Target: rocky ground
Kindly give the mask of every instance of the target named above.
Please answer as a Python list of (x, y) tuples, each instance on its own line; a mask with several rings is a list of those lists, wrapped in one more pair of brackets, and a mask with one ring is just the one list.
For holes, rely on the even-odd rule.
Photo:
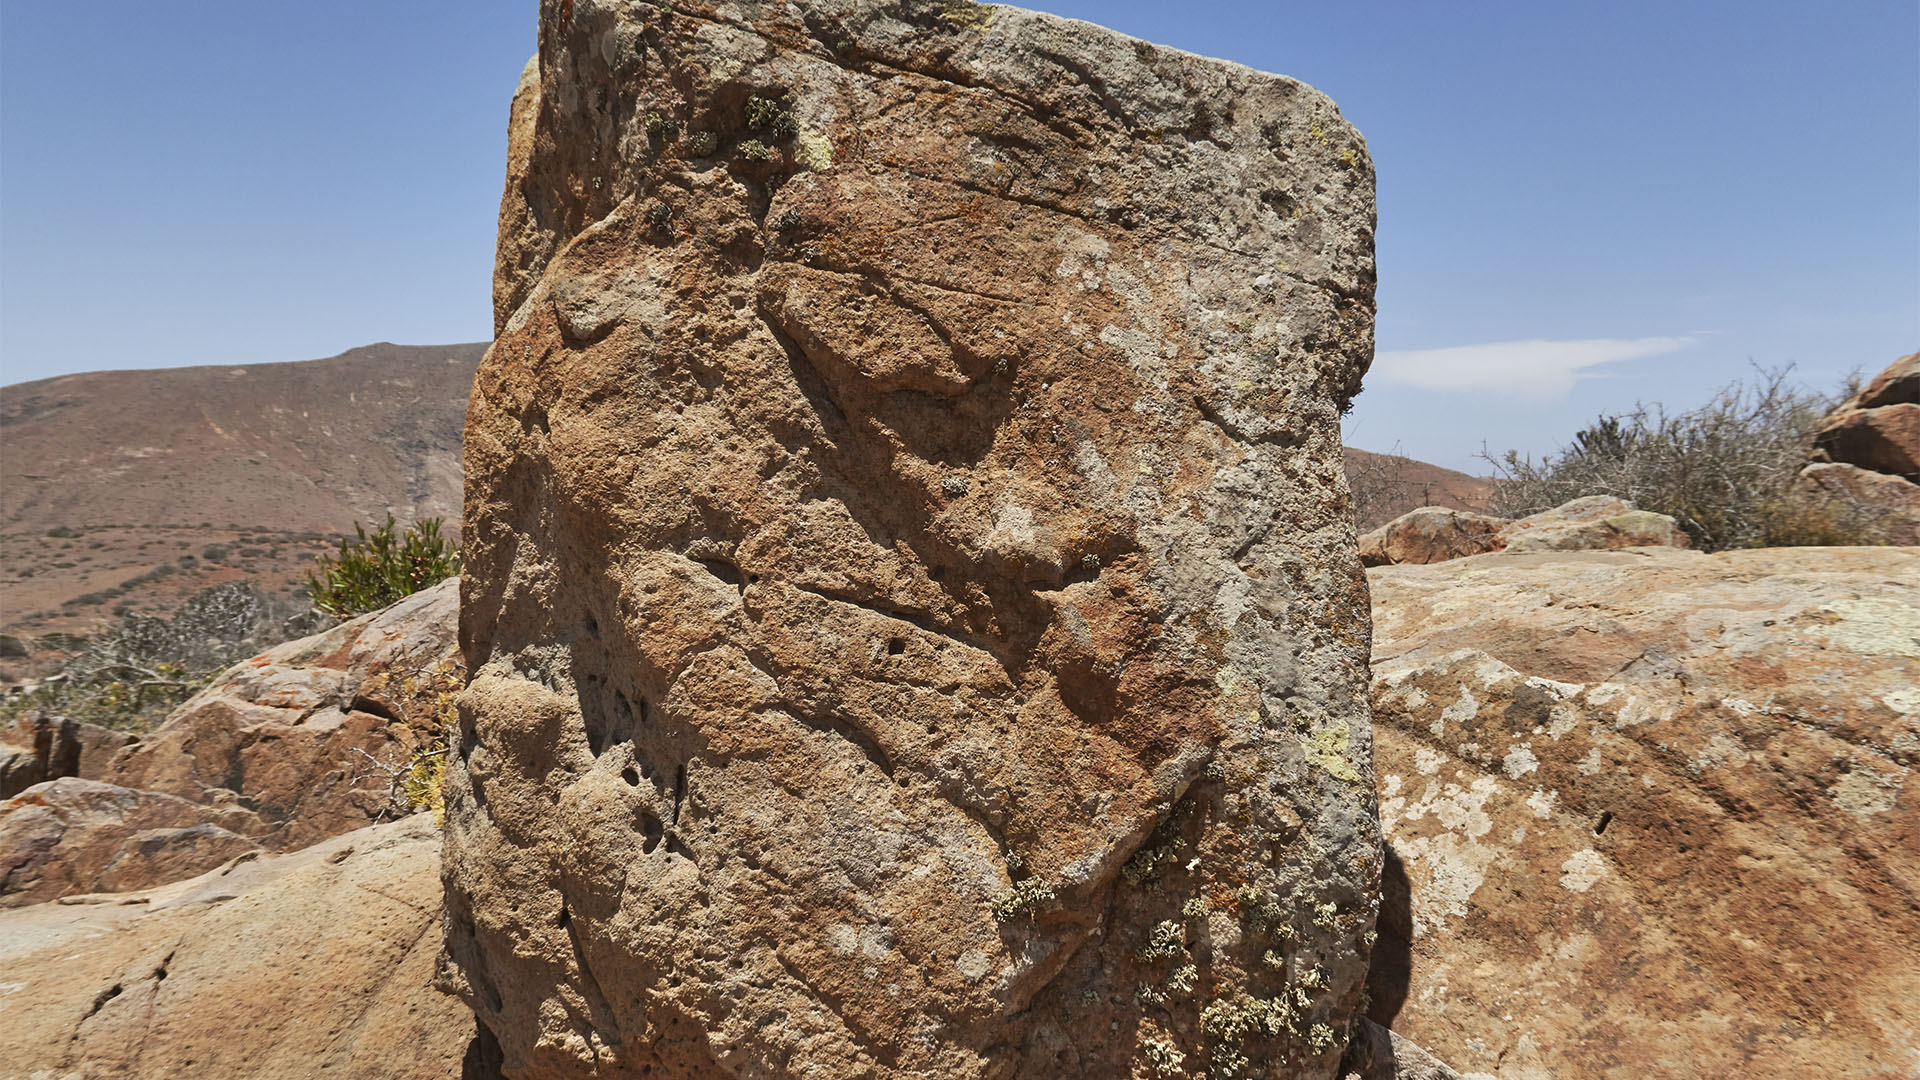
[[(1369, 977), (1369, 1016), (1402, 1041), (1358, 1025), (1346, 1067), (1365, 1076), (1446, 1076), (1417, 1047), (1473, 1078), (1909, 1076), (1920, 1062), (1915, 892), (1920, 886), (1920, 818), (1912, 775), (1920, 750), (1920, 549), (1783, 549), (1707, 555), (1663, 547), (1482, 556), (1373, 569), (1375, 768), (1390, 857)], [(63, 758), (96, 778), (37, 783), (0, 810), (0, 856), (13, 906), (0, 915), (0, 1076), (314, 1076), (315, 1061), (352, 1076), (481, 1076), (496, 1054), (462, 1005), (430, 988), (439, 927), (438, 839), (428, 814), (379, 825), (386, 780), (354, 787), (350, 748), (375, 719), (348, 642), (448, 642), (454, 617), (450, 588), (239, 670), (140, 746), (77, 746)], [(310, 804), (304, 833), (268, 827), (278, 793), (308, 786), (331, 759), (332, 796)], [(168, 759), (171, 794), (100, 781), (138, 782), (130, 761)], [(291, 788), (258, 777), (275, 745), (287, 751)], [(49, 848), (38, 823), (57, 812), (70, 816)], [(207, 787), (214, 774), (239, 777), (239, 790)]]

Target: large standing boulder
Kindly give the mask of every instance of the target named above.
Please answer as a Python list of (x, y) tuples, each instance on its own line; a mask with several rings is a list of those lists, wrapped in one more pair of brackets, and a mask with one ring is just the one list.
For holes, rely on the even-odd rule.
[(1898, 359), (1827, 417), (1814, 439), (1820, 460), (1846, 464), (1920, 483), (1920, 352)]
[(1648, 547), (1637, 551), (1490, 555), (1437, 565), (1371, 570), (1375, 607), (1374, 701), (1382, 820), (1392, 849), (1371, 984), (1373, 1014), (1467, 1074), (1511, 1080), (1616, 1076), (1660, 1080), (1702, 1077), (1910, 1076), (1920, 1056), (1920, 782), (1920, 549), (1802, 547), (1703, 554)]
[(323, 1075), (372, 1080), (435, 1080), (488, 1075), (462, 1067), (489, 1059), (466, 1007), (430, 988), (439, 939), (439, 837), (427, 815), (356, 831), (290, 855), (253, 857), (160, 889), (0, 912), (0, 1075), (41, 1080), (106, 1077), (152, 1080), (181, 1076), (300, 1080)]
[(1330, 1076), (1359, 997), (1379, 870), (1364, 683), (1369, 617), (1342, 472), (1338, 417), (1371, 357), (1373, 194), (1367, 149), (1326, 98), (1296, 81), (1145, 44), (1081, 22), (951, 0), (720, 5), (546, 0), (539, 57), (518, 94), (497, 279), (500, 334), (477, 378), (468, 421), (462, 639), (471, 673), (448, 790), (447, 981), (498, 1036), (509, 1076), (702, 1077)]

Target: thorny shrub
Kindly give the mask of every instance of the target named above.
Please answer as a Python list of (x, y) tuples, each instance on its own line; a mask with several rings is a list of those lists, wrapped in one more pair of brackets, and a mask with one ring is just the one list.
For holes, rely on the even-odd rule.
[(249, 581), (233, 581), (214, 586), (191, 596), (169, 617), (134, 612), (92, 635), (64, 637), (56, 644), (73, 655), (60, 672), (23, 693), (10, 696), (0, 708), (6, 719), (39, 712), (122, 730), (145, 731), (154, 726), (229, 665), (271, 645), (310, 631), (300, 615), (290, 616)]
[(398, 718), (388, 731), (395, 738), (384, 758), (356, 749), (352, 751), (360, 761), (352, 782), (357, 787), (370, 779), (385, 782), (387, 805), (381, 818), (402, 816), (422, 810), (432, 810), (436, 827), (444, 823), (442, 788), (447, 759), (457, 730), (456, 695), (464, 684), (464, 670), (458, 658), (445, 658), (430, 667), (391, 670), (373, 675), (363, 685), (362, 694), (377, 698), (392, 708)]
[(1851, 385), (1832, 397), (1800, 389), (1788, 381), (1791, 368), (1758, 369), (1753, 380), (1732, 383), (1699, 409), (1669, 414), (1662, 405), (1639, 405), (1624, 414), (1602, 416), (1576, 435), (1572, 444), (1536, 462), (1511, 450), (1498, 459), (1485, 455), (1497, 472), (1489, 513), (1516, 518), (1547, 510), (1583, 496), (1611, 494), (1644, 509), (1672, 516), (1697, 550), (1709, 551), (1769, 546), (1878, 544), (1887, 542), (1880, 511), (1841, 497), (1794, 489), (1794, 482), (1811, 455), (1813, 435), (1833, 406), (1853, 393)]

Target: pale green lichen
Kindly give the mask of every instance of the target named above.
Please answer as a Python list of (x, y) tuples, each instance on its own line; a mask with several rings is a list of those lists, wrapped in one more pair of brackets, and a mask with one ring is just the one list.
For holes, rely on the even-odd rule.
[(1053, 902), (1057, 897), (1055, 890), (1043, 881), (1035, 878), (1017, 883), (994, 899), (991, 904), (995, 919), (1005, 922), (1024, 916), (1030, 917), (1044, 906)]
[(1183, 995), (1191, 992), (1197, 982), (1198, 968), (1193, 964), (1189, 963), (1175, 972), (1168, 980), (1168, 989), (1174, 993)]
[(1182, 1068), (1186, 1055), (1169, 1042), (1158, 1039), (1149, 1038), (1143, 1040), (1141, 1044), (1143, 1053), (1149, 1063), (1160, 1076), (1175, 1076)]
[(1147, 942), (1136, 951), (1136, 958), (1143, 963), (1154, 963), (1174, 956), (1184, 948), (1184, 931), (1180, 923), (1167, 919), (1156, 925), (1149, 933)]
[(831, 141), (823, 134), (803, 125), (795, 139), (794, 160), (800, 167), (813, 172), (820, 172), (831, 168), (834, 161)]
[(1362, 779), (1346, 757), (1349, 740), (1350, 728), (1344, 719), (1317, 731), (1300, 741), (1305, 758), (1336, 778), (1351, 783), (1358, 783)]
[(962, 0), (954, 0), (945, 6), (939, 14), (941, 19), (960, 29), (984, 32), (991, 23), (994, 14), (989, 6)]

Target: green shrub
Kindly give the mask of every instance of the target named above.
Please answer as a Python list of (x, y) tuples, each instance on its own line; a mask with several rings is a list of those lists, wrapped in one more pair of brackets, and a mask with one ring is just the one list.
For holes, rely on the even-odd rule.
[(1877, 544), (1887, 542), (1879, 511), (1843, 499), (1794, 489), (1794, 481), (1812, 453), (1812, 436), (1831, 409), (1852, 392), (1851, 387), (1832, 397), (1798, 389), (1787, 382), (1791, 368), (1762, 370), (1753, 382), (1734, 382), (1699, 409), (1669, 415), (1662, 405), (1639, 405), (1624, 414), (1602, 416), (1576, 435), (1572, 444), (1536, 462), (1511, 451), (1493, 462), (1498, 473), (1488, 512), (1515, 518), (1550, 509), (1585, 495), (1611, 495), (1633, 502), (1638, 508), (1672, 516), (1696, 549), (1707, 551), (1768, 546)]
[(389, 514), (385, 522), (370, 535), (356, 522), (357, 539), (341, 540), (338, 556), (320, 556), (315, 571), (308, 577), (308, 589), (314, 608), (341, 620), (379, 609), (460, 572), (461, 562), (457, 547), (440, 535), (440, 518), (418, 521), (397, 536), (395, 519)]

